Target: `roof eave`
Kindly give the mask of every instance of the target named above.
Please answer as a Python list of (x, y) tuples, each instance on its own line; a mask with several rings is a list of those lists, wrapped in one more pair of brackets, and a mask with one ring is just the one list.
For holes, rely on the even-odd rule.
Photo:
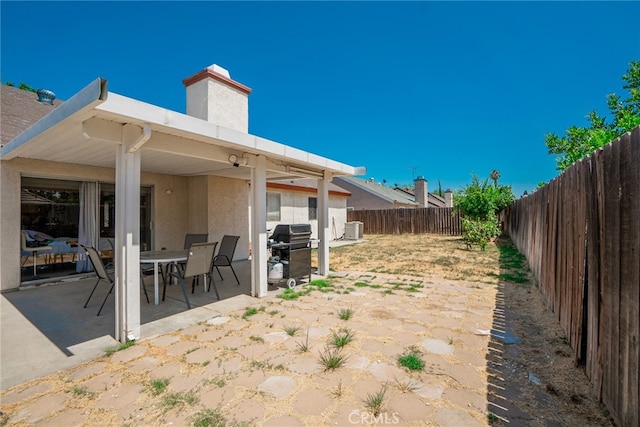
[(102, 78), (98, 78), (92, 82), (68, 100), (53, 110), (48, 114), (11, 140), (10, 142), (0, 148), (0, 160), (9, 160), (20, 156), (21, 148), (29, 141), (45, 132), (56, 125), (77, 114), (91, 110), (105, 101), (108, 93), (107, 86), (107, 80)]
[(129, 98), (115, 93), (110, 93), (108, 100), (95, 109), (101, 113), (105, 113), (111, 117), (117, 116), (127, 121), (150, 125), (159, 129), (162, 128), (189, 138), (200, 140), (209, 140), (213, 138), (233, 149), (254, 154), (260, 154), (283, 161), (303, 164), (305, 168), (311, 168), (317, 172), (326, 171), (330, 172), (335, 176), (349, 176), (358, 174), (362, 168), (352, 166), (261, 137), (227, 128), (201, 119)]

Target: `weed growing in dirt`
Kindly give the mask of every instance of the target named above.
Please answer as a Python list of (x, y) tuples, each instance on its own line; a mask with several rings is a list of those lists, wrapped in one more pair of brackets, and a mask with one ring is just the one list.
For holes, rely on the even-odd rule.
[(248, 308), (247, 308), (242, 316), (242, 318), (246, 320), (249, 317), (254, 315), (258, 313), (258, 311), (256, 308), (250, 307)]
[(169, 384), (169, 379), (156, 379), (147, 384), (146, 390), (153, 396), (157, 396), (164, 392)]
[(487, 415), (487, 419), (490, 425), (493, 425), (499, 422), (500, 420), (500, 418), (494, 414), (490, 412)]
[(280, 364), (276, 365), (275, 366), (270, 363), (258, 360), (252, 360), (249, 364), (250, 367), (259, 369), (264, 370), (273, 370), (284, 371), (285, 369), (284, 365)]
[(507, 273), (503, 273), (498, 276), (501, 280), (510, 282), (524, 284), (522, 283), (526, 283), (530, 280), (526, 277), (526, 275), (521, 272), (516, 272), (515, 274)]
[(335, 398), (339, 399), (338, 398), (342, 397), (343, 393), (342, 380), (339, 380), (339, 382), (335, 389), (334, 390), (333, 389), (331, 393)]
[(333, 330), (328, 344), (336, 348), (341, 348), (345, 346), (351, 342), (354, 338), (354, 332), (347, 328), (343, 328), (337, 332)]
[(351, 308), (340, 308), (337, 313), (338, 317), (342, 320), (348, 320), (352, 317), (354, 312), (353, 311)]
[(412, 378), (407, 378), (409, 379), (404, 379), (400, 380), (396, 379), (396, 386), (402, 393), (406, 393), (413, 392), (417, 390), (421, 387), (421, 383), (417, 380)]
[(327, 281), (323, 280), (314, 280), (309, 283), (310, 286), (314, 286), (318, 288), (324, 288), (333, 287), (335, 286), (331, 283)]
[(128, 348), (134, 345), (135, 345), (135, 340), (131, 340), (121, 344), (118, 346), (110, 347), (104, 350), (107, 355), (111, 355), (114, 353)]
[(299, 342), (295, 344), (298, 346), (297, 347), (300, 352), (307, 352), (309, 349), (309, 330), (307, 329), (306, 339), (304, 343)]
[(386, 382), (379, 391), (373, 394), (369, 394), (363, 401), (367, 409), (369, 409), (373, 414), (375, 418), (381, 413), (384, 406), (384, 401), (386, 392), (388, 388), (388, 384)]
[(215, 385), (220, 388), (224, 387), (226, 385), (227, 381), (224, 377), (210, 377), (206, 379), (205, 379), (203, 383), (205, 385), (211, 385), (211, 384)]
[(192, 391), (188, 392), (176, 392), (165, 394), (162, 401), (162, 405), (165, 411), (166, 411), (182, 406), (187, 405), (191, 406), (197, 403), (199, 400), (198, 396)]
[(325, 367), (324, 371), (332, 371), (342, 366), (346, 363), (347, 357), (342, 353), (341, 348), (332, 348), (326, 347), (324, 352), (320, 353), (320, 363)]
[(249, 337), (250, 339), (251, 340), (255, 342), (264, 343), (264, 338), (259, 336), (257, 336), (253, 335)]
[(290, 336), (295, 336), (298, 331), (300, 331), (301, 327), (299, 326), (286, 326), (284, 329), (285, 332)]
[(202, 410), (190, 417), (190, 422), (192, 426), (197, 427), (219, 427), (226, 426), (227, 422), (226, 418), (220, 413), (219, 409), (216, 408), (215, 410), (209, 409)]
[(306, 288), (304, 289), (299, 291), (295, 291), (292, 289), (285, 289), (282, 293), (277, 295), (277, 297), (286, 300), (294, 300), (302, 296), (307, 295), (311, 292), (312, 288)]
[(70, 391), (75, 397), (85, 396), (93, 398), (95, 395), (95, 393), (89, 392), (84, 387), (74, 386)]
[(402, 366), (411, 371), (419, 371), (424, 369), (425, 363), (421, 358), (422, 353), (416, 346), (412, 346), (402, 355), (398, 357), (398, 363)]
[(362, 282), (358, 282), (354, 283), (354, 286), (359, 287), (368, 287), (369, 285), (368, 283)]
[(272, 310), (267, 313), (271, 316), (273, 316), (279, 313), (279, 311), (277, 310)]

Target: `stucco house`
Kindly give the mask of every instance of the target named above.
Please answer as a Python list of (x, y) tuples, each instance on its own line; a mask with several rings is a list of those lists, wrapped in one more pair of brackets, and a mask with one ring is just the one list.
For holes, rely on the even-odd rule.
[[(310, 224), (312, 232), (311, 238), (318, 239), (318, 194), (317, 180), (310, 178), (291, 179), (270, 181), (267, 184), (267, 227), (270, 231), (279, 223), (295, 224), (300, 223)], [(351, 193), (330, 182), (328, 190), (329, 205), (328, 211), (330, 234), (330, 240), (337, 240), (343, 236), (347, 219), (347, 201)]]
[[(186, 114), (170, 110), (110, 92), (106, 80), (99, 77), (63, 103), (53, 101), (53, 105), (37, 101), (34, 94), (17, 92), (14, 88), (2, 87), (2, 138), (0, 152), (0, 292), (9, 291), (20, 287), (21, 237), (25, 224), (34, 224), (36, 212), (22, 212), (23, 190), (47, 191), (59, 201), (55, 222), (50, 215), (43, 223), (57, 233), (77, 238), (78, 243), (96, 246), (103, 236), (114, 237), (116, 339), (123, 341), (140, 338), (140, 251), (162, 248), (180, 249), (186, 233), (208, 233), (210, 241), (219, 241), (226, 233), (240, 236), (236, 259), (248, 259), (251, 246), (251, 294), (258, 297), (267, 295), (268, 182), (286, 179), (307, 178), (315, 179), (317, 202), (318, 273), (325, 276), (329, 272), (330, 208), (330, 183), (334, 176), (347, 176), (362, 173), (361, 169), (248, 133), (248, 97), (252, 89), (232, 79), (228, 71), (214, 64), (183, 80), (186, 91)], [(74, 215), (79, 218), (77, 225), (68, 220)]]
[(347, 201), (347, 205), (348, 209), (359, 210), (370, 210), (404, 208), (447, 207), (452, 207), (452, 194), (448, 189), (443, 198), (428, 192), (428, 184), (426, 179), (419, 177), (415, 179), (413, 189), (408, 189), (397, 187), (389, 187), (373, 180), (374, 179), (367, 180), (353, 176), (337, 176), (333, 179), (333, 183), (351, 193), (351, 197)]

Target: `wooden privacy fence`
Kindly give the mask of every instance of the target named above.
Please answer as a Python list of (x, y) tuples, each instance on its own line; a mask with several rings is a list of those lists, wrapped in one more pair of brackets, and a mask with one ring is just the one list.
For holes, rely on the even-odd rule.
[(574, 351), (576, 363), (582, 364), (596, 394), (605, 405), (618, 425), (634, 427), (640, 425), (640, 225), (640, 126), (577, 163), (547, 185), (515, 203), (503, 213), (506, 229), (514, 243), (526, 257), (543, 294), (559, 320)]
[(363, 223), (363, 233), (368, 234), (405, 234), (409, 233), (420, 234), (427, 233), (438, 234), (461, 235), (461, 223), (459, 214), (452, 208), (400, 208), (396, 209), (372, 210), (357, 210), (347, 211), (347, 221), (359, 221)]

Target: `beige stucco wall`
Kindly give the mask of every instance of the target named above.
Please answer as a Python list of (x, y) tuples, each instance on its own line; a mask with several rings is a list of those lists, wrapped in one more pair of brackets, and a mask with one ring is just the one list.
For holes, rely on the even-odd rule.
[[(226, 178), (208, 177), (183, 177), (161, 174), (141, 173), (141, 185), (152, 187), (154, 211), (153, 218), (154, 249), (179, 249), (183, 246), (185, 234), (209, 232), (210, 241), (220, 240), (224, 234), (236, 234), (241, 236), (236, 253), (236, 259), (246, 259), (248, 255), (248, 211), (249, 187), (246, 181)], [(46, 178), (115, 183), (115, 170), (111, 168), (102, 168), (17, 158), (12, 160), (0, 162), (0, 247), (2, 251), (0, 258), (0, 290), (16, 289), (20, 283), (20, 181), (22, 175)]]
[(188, 212), (187, 233), (208, 233), (208, 205), (207, 201), (208, 187), (208, 177), (204, 176), (200, 176), (196, 177), (188, 177)]
[[(268, 189), (268, 193), (276, 193), (281, 195), (281, 221), (267, 221), (267, 228), (272, 230), (278, 224), (293, 224), (302, 223), (311, 225), (313, 240), (318, 238), (318, 220), (309, 220), (308, 211), (308, 197), (317, 197), (317, 195), (307, 192), (283, 190), (279, 189)], [(343, 236), (346, 220), (346, 214), (347, 198), (342, 196), (333, 195), (329, 194), (329, 225), (330, 237), (333, 241)]]
[(208, 189), (209, 241), (221, 241), (224, 235), (240, 235), (235, 254), (233, 259), (247, 259), (249, 255), (249, 211), (250, 187), (247, 181), (229, 178), (207, 177)]

